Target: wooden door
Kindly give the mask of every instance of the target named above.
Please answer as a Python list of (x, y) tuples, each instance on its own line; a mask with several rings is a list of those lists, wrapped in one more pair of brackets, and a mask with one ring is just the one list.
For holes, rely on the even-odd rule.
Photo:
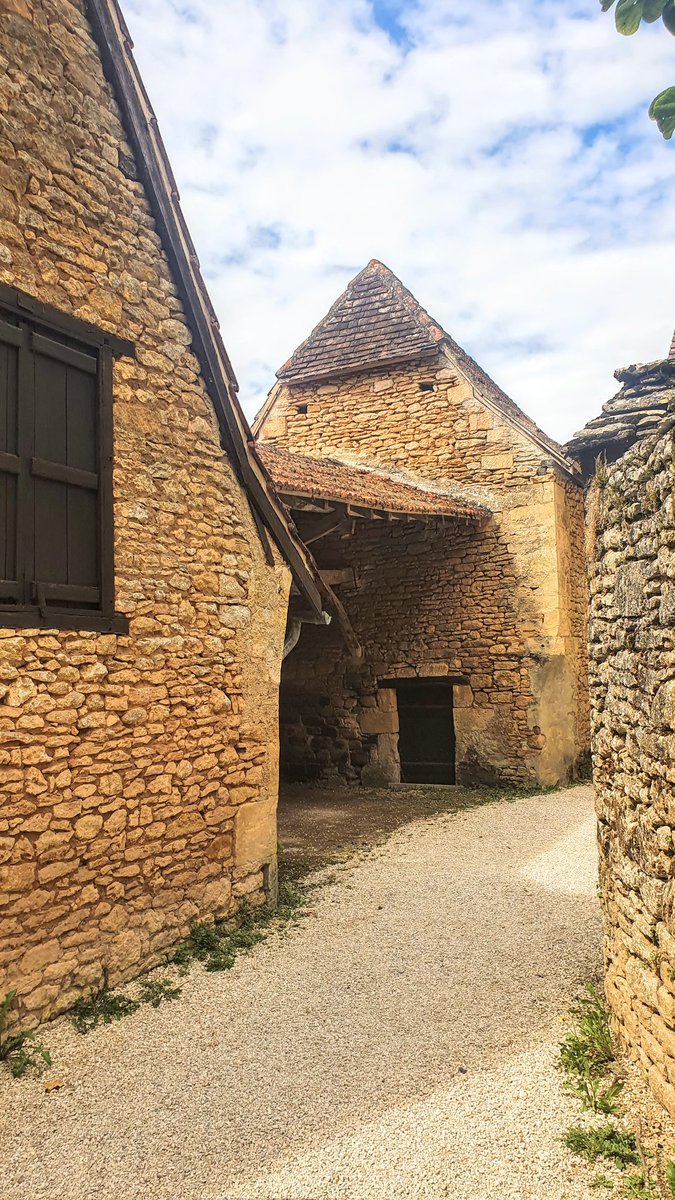
[(405, 783), (455, 783), (455, 737), (452, 687), (437, 681), (410, 681), (397, 689), (399, 720), (399, 753), (401, 765), (401, 781)]

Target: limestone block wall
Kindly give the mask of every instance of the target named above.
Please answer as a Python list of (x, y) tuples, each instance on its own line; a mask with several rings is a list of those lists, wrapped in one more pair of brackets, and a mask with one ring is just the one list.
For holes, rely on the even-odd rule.
[[(539, 617), (535, 603), (527, 610), (518, 598), (517, 568), (498, 518), (478, 530), (457, 525), (435, 526), (359, 521), (350, 539), (326, 538), (322, 544), (322, 561), (355, 568), (357, 585), (339, 592), (365, 653), (362, 663), (348, 658), (338, 633), (305, 626), (299, 644), (283, 664), (281, 704), (282, 762), (285, 772), (296, 778), (328, 777), (370, 780), (388, 769), (396, 755), (396, 705), (379, 681), (407, 677), (451, 677), (468, 681), (454, 689), (458, 781), (472, 783), (500, 780), (549, 783), (569, 777), (586, 747), (583, 714), (578, 724), (572, 677), (564, 650), (543, 664), (533, 645)], [(552, 480), (538, 482), (542, 503), (553, 513)], [(551, 697), (546, 732), (541, 727), (542, 697)], [(581, 609), (578, 634), (581, 645), (585, 612)]]
[(600, 469), (589, 497), (589, 535), (596, 552), (591, 567), (590, 666), (594, 766), (598, 809), (602, 899), (605, 920), (606, 988), (616, 1030), (634, 1058), (641, 1063), (658, 1098), (675, 1116), (675, 899), (673, 831), (675, 827), (675, 515), (673, 504), (675, 477), (675, 441), (672, 428), (641, 442), (611, 466)]
[(221, 445), (215, 416), (190, 345), (191, 337), (141, 186), (80, 0), (5, 0), (0, 7), (0, 280), (135, 342), (136, 358), (116, 361), (114, 378), (116, 606), (130, 618), (129, 636), (0, 628), (0, 995), (15, 987), (21, 999), (21, 1018), (43, 1019), (65, 1008), (85, 989), (100, 983), (105, 966), (114, 985), (158, 961), (195, 918), (226, 914), (242, 895), (261, 896), (276, 854), (277, 700), (289, 581), (285, 566), (267, 567), (247, 502)]
[[(353, 595), (340, 591), (365, 648), (371, 678), (395, 672), (468, 674), (471, 691), (463, 694), (456, 715), (460, 773), (553, 784), (567, 777), (588, 754), (589, 728), (586, 651), (586, 591), (582, 488), (546, 461), (546, 450), (479, 398), (444, 348), (435, 362), (375, 370), (316, 385), (277, 385), (257, 436), (299, 452), (400, 469), (424, 479), (467, 487), (488, 500), (495, 516), (480, 533), (449, 532), (436, 537), (419, 526), (388, 527), (380, 543), (379, 533), (359, 528), (357, 537), (340, 544), (360, 567), (364, 585)], [(327, 685), (327, 661), (314, 663), (318, 637), (307, 629), (284, 667), (284, 694), (288, 699), (295, 752), (286, 760), (297, 768), (310, 722), (323, 757), (331, 754), (325, 726), (338, 729), (340, 773), (362, 768), (345, 758), (345, 743), (355, 742), (354, 689), (340, 684), (339, 678), (354, 680), (352, 668), (338, 667)], [(299, 681), (304, 674), (318, 685), (313, 691), (334, 697), (321, 724), (309, 700), (313, 687)], [(351, 717), (333, 719), (341, 693)], [(353, 747), (359, 762), (373, 748)], [(321, 544), (321, 562), (328, 564), (328, 541)], [(336, 770), (332, 757), (325, 769)]]

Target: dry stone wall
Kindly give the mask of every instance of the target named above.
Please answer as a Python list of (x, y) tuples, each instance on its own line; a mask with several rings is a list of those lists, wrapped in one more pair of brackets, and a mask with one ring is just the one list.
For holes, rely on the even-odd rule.
[(672, 427), (642, 441), (610, 467), (600, 467), (589, 497), (589, 526), (596, 553), (591, 563), (590, 671), (593, 724), (593, 750), (599, 824), (602, 900), (605, 918), (607, 974), (606, 987), (615, 1025), (625, 1046), (642, 1065), (658, 1098), (675, 1116), (675, 884), (673, 880), (675, 810), (675, 442)]
[(443, 484), (460, 484), (488, 501), (495, 514), (480, 531), (449, 527), (439, 533), (420, 524), (367, 528), (363, 521), (348, 543), (321, 541), (317, 550), (323, 565), (356, 564), (362, 583), (354, 593), (342, 588), (341, 595), (366, 651), (361, 674), (341, 658), (337, 638), (331, 655), (319, 647), (318, 634), (307, 629), (283, 667), (284, 760), (292, 773), (315, 772), (354, 777), (373, 761), (373, 737), (364, 733), (362, 708), (390, 701), (377, 695), (376, 678), (399, 674), (468, 676), (469, 687), (456, 690), (456, 718), (460, 773), (463, 779), (501, 778), (550, 784), (566, 778), (588, 754), (588, 698), (586, 674), (586, 586), (583, 537), (583, 495), (579, 485), (545, 460), (547, 452), (480, 399), (443, 349), (436, 362), (368, 372), (317, 385), (277, 386), (259, 432), (260, 439), (300, 452), (400, 470)]
[(259, 899), (274, 868), (277, 779), (277, 694), (289, 582), (285, 566), (267, 567), (248, 505), (221, 445), (215, 416), (190, 345), (191, 337), (108, 84), (80, 0), (2, 0), (0, 7), (0, 280), (135, 342), (136, 357), (116, 361), (114, 379), (116, 604), (130, 621), (129, 635), (0, 629), (0, 994), (17, 987), (24, 1016), (42, 1020), (66, 1007), (85, 989), (100, 983), (105, 966), (114, 985), (159, 960), (195, 918), (226, 915), (244, 894)]

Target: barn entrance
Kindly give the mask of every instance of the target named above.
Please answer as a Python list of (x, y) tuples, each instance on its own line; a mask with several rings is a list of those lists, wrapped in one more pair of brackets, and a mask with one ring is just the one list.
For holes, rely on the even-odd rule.
[(396, 685), (398, 704), (399, 730), (398, 747), (402, 783), (433, 783), (454, 784), (456, 780), (455, 765), (455, 731), (453, 705), (453, 688), (449, 681), (416, 679), (398, 681)]

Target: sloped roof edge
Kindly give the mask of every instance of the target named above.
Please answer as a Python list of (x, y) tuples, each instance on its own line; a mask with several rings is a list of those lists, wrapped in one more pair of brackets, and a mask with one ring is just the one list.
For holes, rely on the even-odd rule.
[(117, 0), (86, 0), (86, 12), (100, 51), (105, 72), (121, 112), (125, 130), (135, 153), (137, 166), (193, 336), (193, 347), (219, 422), (224, 448), (230, 452), (238, 475), (256, 515), (268, 529), (292, 571), (297, 585), (317, 614), (323, 609), (317, 572), (310, 555), (292, 528), (267, 472), (255, 450), (251, 431), (236, 397), (237, 382), (219, 331), (218, 322), (200, 271), (198, 258), (180, 207), (180, 197), (154, 113), (132, 54), (133, 42)]
[(437, 484), (415, 479), (398, 472), (390, 472), (358, 462), (348, 462), (332, 457), (316, 457), (296, 452), (275, 444), (259, 443), (259, 450), (281, 495), (320, 499), (408, 516), (445, 516), (478, 522), (490, 515), (491, 510), (484, 501), (477, 498), (461, 487), (443, 488)]

